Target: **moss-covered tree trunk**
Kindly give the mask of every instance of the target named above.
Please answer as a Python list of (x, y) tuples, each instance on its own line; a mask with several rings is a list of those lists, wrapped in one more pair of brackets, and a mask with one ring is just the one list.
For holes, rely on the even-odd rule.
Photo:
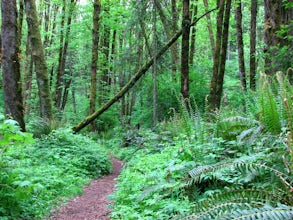
[[(96, 107), (97, 87), (97, 71), (98, 53), (99, 33), (99, 21), (100, 15), (101, 5), (99, 0), (95, 0), (93, 4), (94, 7), (93, 18), (92, 41), (92, 50), (91, 71), (91, 77), (90, 98), (90, 108), (89, 113), (92, 114), (95, 112)], [(94, 123), (92, 123), (90, 128), (93, 132), (96, 128)]]
[(293, 10), (292, 1), (288, 0), (264, 0), (265, 18), (265, 29), (264, 40), (266, 44), (265, 53), (266, 53), (265, 60), (265, 65), (266, 73), (271, 75), (279, 71), (287, 71), (287, 69), (293, 65), (293, 25), (292, 21), (293, 17)]
[(3, 79), (4, 93), (5, 113), (10, 116), (18, 122), (22, 130), (25, 131), (25, 125), (24, 121), (22, 93), (22, 88), (20, 80), (20, 73), (19, 50), (19, 43), (17, 15), (17, 9), (16, 0), (2, 0), (1, 8), (2, 16), (2, 31), (1, 35), (2, 41), (2, 69)]
[(40, 105), (40, 109), (41, 117), (50, 122), (52, 121), (52, 103), (50, 93), (48, 74), (47, 70), (47, 66), (44, 53), (44, 50), (41, 38), (37, 13), (36, 8), (35, 0), (25, 0), (25, 5), (29, 36), (32, 52), (32, 58), (34, 62), (39, 93)]

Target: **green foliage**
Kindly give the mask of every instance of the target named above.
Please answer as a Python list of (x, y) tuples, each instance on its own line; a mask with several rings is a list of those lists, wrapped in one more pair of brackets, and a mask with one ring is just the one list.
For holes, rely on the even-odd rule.
[(29, 132), (32, 133), (35, 138), (39, 138), (43, 135), (49, 135), (52, 130), (51, 126), (49, 122), (39, 117), (36, 116), (28, 122), (26, 127)]
[(266, 75), (262, 74), (262, 79), (259, 81), (261, 82), (260, 89), (261, 87), (259, 104), (260, 106), (260, 119), (264, 125), (265, 125), (267, 130), (275, 134), (277, 134), (281, 132), (281, 118), (280, 113), (278, 110), (278, 101), (274, 93), (273, 93), (271, 85)]
[[(28, 140), (24, 140), (19, 138), (11, 138), (11, 140), (20, 140), (17, 144), (12, 143), (1, 156), (0, 197), (0, 216), (9, 219), (40, 219), (49, 213), (52, 207), (68, 198), (80, 193), (83, 185), (89, 182), (90, 178), (98, 177), (107, 173), (110, 171), (110, 162), (106, 153), (103, 149), (90, 139), (80, 135), (73, 135), (70, 130), (56, 130), (47, 136), (43, 136), (34, 143), (28, 146), (28, 141), (32, 140), (32, 134), (21, 133), (21, 137), (28, 136)], [(6, 129), (4, 133), (8, 134), (6, 124), (1, 125)], [(12, 133), (17, 137), (18, 133)]]

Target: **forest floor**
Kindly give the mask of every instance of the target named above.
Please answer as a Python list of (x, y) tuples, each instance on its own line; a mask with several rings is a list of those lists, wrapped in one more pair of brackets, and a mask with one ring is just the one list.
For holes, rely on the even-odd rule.
[(123, 164), (123, 162), (117, 159), (112, 158), (113, 170), (111, 174), (102, 177), (98, 179), (92, 181), (89, 185), (84, 188), (84, 193), (81, 195), (69, 200), (67, 204), (61, 207), (50, 219), (53, 220), (106, 220), (110, 219), (109, 215), (111, 211), (107, 209), (107, 205), (111, 203), (107, 198), (114, 190), (115, 182), (115, 178), (117, 178), (119, 174)]

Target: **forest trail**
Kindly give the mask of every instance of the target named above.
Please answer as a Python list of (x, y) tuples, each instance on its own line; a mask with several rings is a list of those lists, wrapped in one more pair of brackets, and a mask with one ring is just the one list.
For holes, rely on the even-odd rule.
[(61, 207), (53, 216), (50, 220), (108, 220), (109, 218), (110, 210), (106, 208), (110, 202), (106, 197), (113, 192), (115, 184), (115, 178), (117, 178), (122, 168), (123, 162), (117, 159), (112, 158), (113, 170), (111, 174), (102, 177), (98, 179), (92, 181), (89, 185), (84, 188), (84, 193), (68, 201), (66, 205)]

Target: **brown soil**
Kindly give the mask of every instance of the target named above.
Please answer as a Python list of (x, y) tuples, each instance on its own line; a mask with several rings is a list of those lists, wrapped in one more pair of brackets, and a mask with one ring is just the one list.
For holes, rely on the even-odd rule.
[(123, 164), (122, 162), (114, 158), (112, 158), (113, 169), (112, 173), (101, 178), (92, 181), (89, 185), (84, 188), (84, 193), (81, 195), (69, 200), (67, 204), (59, 209), (50, 220), (106, 220), (110, 219), (109, 217), (110, 211), (106, 206), (111, 203), (106, 197), (113, 192), (115, 184), (115, 178), (117, 178), (119, 174)]

